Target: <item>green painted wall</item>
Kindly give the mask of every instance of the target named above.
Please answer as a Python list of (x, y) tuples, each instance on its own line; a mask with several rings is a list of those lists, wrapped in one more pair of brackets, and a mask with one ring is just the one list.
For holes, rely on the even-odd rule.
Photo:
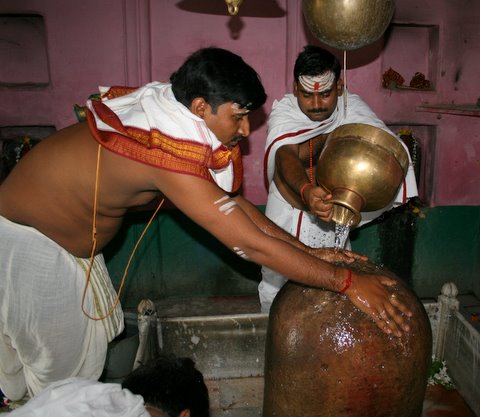
[[(236, 256), (215, 238), (177, 210), (169, 209), (160, 212), (152, 223), (133, 258), (127, 274), (121, 298), (123, 307), (135, 307), (141, 299), (146, 297), (156, 300), (167, 298), (180, 298), (213, 296), (244, 295), (255, 294), (259, 278), (259, 267)], [(149, 220), (151, 213), (136, 213), (128, 216), (119, 233), (104, 251), (105, 258), (114, 286), (118, 289), (131, 252)]]
[(461, 293), (470, 293), (480, 294), (480, 206), (454, 206), (419, 209), (403, 206), (399, 210), (387, 213), (384, 217), (365, 227), (351, 233), (352, 246), (354, 250), (368, 255), (372, 261), (383, 265), (407, 281), (420, 298), (437, 297), (440, 293), (443, 284), (450, 281), (455, 283)]
[[(420, 298), (437, 297), (443, 284), (448, 281), (455, 281), (461, 293), (474, 293), (480, 295), (480, 206), (462, 206), (423, 208), (404, 206), (386, 214), (381, 218), (351, 233), (352, 248), (356, 251), (368, 255), (371, 260), (388, 268), (407, 281)], [(245, 261), (233, 254), (213, 237), (176, 210), (168, 209), (159, 213), (147, 232), (131, 262), (122, 292), (121, 300), (124, 307), (133, 308), (145, 297), (156, 299), (256, 294), (260, 273), (258, 266)], [(120, 232), (104, 252), (114, 285), (118, 289), (131, 252), (147, 223), (151, 213), (132, 213), (127, 218)]]

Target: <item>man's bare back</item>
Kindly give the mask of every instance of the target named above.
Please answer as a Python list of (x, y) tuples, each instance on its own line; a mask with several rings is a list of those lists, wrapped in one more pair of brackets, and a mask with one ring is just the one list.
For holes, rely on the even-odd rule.
[[(80, 123), (64, 129), (41, 142), (22, 158), (11, 173), (0, 186), (0, 214), (14, 222), (34, 227), (73, 254), (80, 257), (89, 257), (92, 245), (92, 224), (93, 220), (98, 144), (91, 135), (86, 123)], [(97, 203), (97, 251), (101, 250), (116, 233), (128, 208), (146, 204), (158, 195), (158, 190), (155, 190), (153, 176), (158, 174), (158, 169), (122, 157), (102, 148), (100, 159), (99, 181)]]

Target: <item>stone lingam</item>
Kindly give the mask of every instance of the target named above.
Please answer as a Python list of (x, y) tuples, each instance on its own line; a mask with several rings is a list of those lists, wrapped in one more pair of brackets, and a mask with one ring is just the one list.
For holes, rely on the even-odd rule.
[(265, 381), (263, 417), (421, 417), (431, 359), (432, 341), (431, 328), (423, 305), (416, 296), (402, 281), (386, 270), (367, 262), (356, 262), (352, 269), (372, 274), (380, 273), (398, 280), (392, 289), (414, 314), (407, 320), (411, 330), (398, 337), (386, 334), (379, 329), (373, 320), (351, 303), (346, 295), (316, 288), (307, 287), (288, 281), (277, 295), (270, 311), (265, 354)]

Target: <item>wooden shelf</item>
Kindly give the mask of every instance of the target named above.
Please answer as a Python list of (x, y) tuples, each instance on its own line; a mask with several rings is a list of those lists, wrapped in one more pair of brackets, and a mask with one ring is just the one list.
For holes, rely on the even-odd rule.
[(450, 104), (424, 104), (416, 107), (417, 111), (437, 113), (458, 115), (469, 116), (480, 117), (480, 107), (474, 104), (464, 104), (460, 105)]

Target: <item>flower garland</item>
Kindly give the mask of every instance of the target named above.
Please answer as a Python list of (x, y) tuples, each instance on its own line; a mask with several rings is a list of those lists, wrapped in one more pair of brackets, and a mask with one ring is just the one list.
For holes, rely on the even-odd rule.
[(430, 370), (428, 381), (428, 385), (440, 385), (444, 387), (448, 390), (452, 390), (456, 388), (452, 380), (448, 374), (447, 371), (446, 361), (439, 360), (435, 358), (432, 358), (432, 364)]

